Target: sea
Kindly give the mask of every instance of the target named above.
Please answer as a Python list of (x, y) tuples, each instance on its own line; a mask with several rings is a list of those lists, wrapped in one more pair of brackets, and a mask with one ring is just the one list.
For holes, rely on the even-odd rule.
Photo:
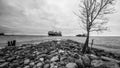
[[(39, 42), (47, 40), (51, 40), (62, 39), (69, 39), (80, 42), (84, 43), (86, 38), (87, 37), (82, 37), (68, 36), (61, 36), (63, 37), (57, 36), (59, 37), (55, 36), (56, 37), (52, 36), (54, 37), (44, 36), (40, 36), (36, 35), (38, 36), (32, 35), (34, 36), (30, 35), (8, 35), (6, 36), (0, 36), (0, 42), (0, 46), (3, 46), (1, 44), (7, 44), (8, 41), (16, 40), (18, 44), (19, 43), (23, 43), (27, 42), (25, 43), (30, 42)], [(90, 39), (90, 43), (93, 38), (94, 40), (94, 44), (109, 45), (120, 46), (120, 36), (91, 36)]]
[[(47, 36), (43, 36), (35, 35), (37, 36), (33, 35), (8, 35), (4, 36), (0, 36), (0, 47), (4, 47), (7, 46), (7, 42), (9, 41), (16, 40), (17, 41), (17, 45), (19, 46), (23, 44), (28, 44), (39, 43), (44, 41), (57, 40), (64, 39), (68, 39), (83, 43), (85, 42), (86, 37), (82, 37), (70, 36), (61, 36), (63, 37), (58, 36), (57, 38), (57, 36), (53, 37), (55, 36), (51, 37)], [(120, 51), (120, 36), (91, 36), (90, 39), (90, 44), (92, 40), (94, 40), (94, 44), (96, 45), (103, 46), (109, 48), (119, 49)]]

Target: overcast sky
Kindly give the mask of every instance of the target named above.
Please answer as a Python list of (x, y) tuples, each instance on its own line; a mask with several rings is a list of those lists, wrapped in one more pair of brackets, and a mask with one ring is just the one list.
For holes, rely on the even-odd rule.
[[(79, 22), (77, 18), (74, 14), (73, 11), (77, 11), (77, 7), (78, 7), (79, 0), (0, 0), (0, 32), (3, 32), (9, 34), (36, 34), (47, 35), (47, 32), (51, 30), (62, 31), (63, 35), (75, 35), (79, 33), (82, 33), (83, 31), (80, 27), (79, 25), (80, 21)], [(115, 4), (116, 11), (117, 12), (111, 15), (110, 15), (109, 19), (110, 19), (107, 25), (110, 29), (109, 31), (105, 31), (104, 33), (93, 33), (90, 35), (118, 35), (120, 36), (120, 2), (117, 2), (116, 6)]]

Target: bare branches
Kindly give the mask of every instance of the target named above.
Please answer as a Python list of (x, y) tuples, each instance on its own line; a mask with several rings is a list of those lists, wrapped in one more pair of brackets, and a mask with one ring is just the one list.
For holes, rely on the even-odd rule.
[[(114, 9), (109, 6), (112, 5), (114, 0), (84, 0), (82, 1), (82, 5), (79, 5), (79, 7), (81, 7), (81, 9), (82, 11), (79, 10), (80, 13), (81, 13), (81, 15), (78, 15), (78, 14), (74, 14), (77, 15), (80, 18), (83, 24), (86, 25), (86, 29), (87, 31), (101, 31), (102, 29), (103, 28), (103, 30), (106, 30), (106, 29), (104, 29), (104, 27), (101, 28), (100, 26), (103, 26), (103, 23), (107, 23), (108, 21), (105, 20), (106, 18), (105, 17), (106, 14), (110, 14), (113, 13)], [(94, 30), (92, 30), (93, 27), (95, 27), (95, 26), (99, 28), (97, 28), (96, 29), (94, 28)], [(102, 21), (99, 21), (99, 20), (102, 20)], [(99, 25), (99, 27), (98, 26)], [(97, 21), (97, 22), (96, 22)]]

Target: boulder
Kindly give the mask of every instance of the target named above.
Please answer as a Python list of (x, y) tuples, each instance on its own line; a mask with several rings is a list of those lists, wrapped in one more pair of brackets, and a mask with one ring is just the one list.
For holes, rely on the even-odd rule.
[(35, 65), (38, 67), (42, 67), (43, 64), (40, 62)]
[(103, 56), (101, 56), (101, 59), (105, 61), (110, 61), (118, 63), (120, 63), (120, 61), (115, 59)]
[(66, 68), (77, 68), (77, 64), (75, 63), (68, 63), (67, 65), (66, 63)]
[(95, 56), (97, 55), (91, 54), (89, 56), (91, 60), (99, 59), (99, 57)]
[(85, 67), (81, 58), (80, 59), (76, 59), (75, 62), (77, 64), (78, 68), (85, 68)]
[(1, 64), (0, 63), (0, 68), (7, 68), (7, 67), (9, 63), (10, 62), (5, 62)]
[(104, 65), (105, 68), (120, 68), (118, 64), (114, 62), (105, 62)]
[(45, 64), (43, 68), (50, 68), (50, 64)]
[(50, 61), (53, 62), (58, 61), (59, 60), (58, 56), (53, 56), (55, 57), (52, 57)]
[(96, 68), (101, 68), (99, 67), (103, 68), (102, 67), (104, 63), (102, 60), (92, 60), (91, 63), (92, 66)]
[(82, 59), (82, 60), (85, 66), (90, 66), (90, 59), (88, 55), (86, 54), (80, 58)]
[(24, 64), (28, 64), (30, 61), (30, 59), (25, 59), (24, 62)]

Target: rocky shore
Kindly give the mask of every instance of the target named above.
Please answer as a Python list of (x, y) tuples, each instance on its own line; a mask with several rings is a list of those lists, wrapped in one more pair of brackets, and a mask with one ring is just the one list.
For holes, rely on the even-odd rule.
[(92, 48), (91, 51), (86, 54), (82, 54), (81, 51), (83, 44), (75, 41), (69, 40), (54, 40), (50, 41), (44, 42), (37, 44), (24, 44), (21, 46), (9, 46), (2, 49), (0, 49), (0, 68), (120, 68), (120, 56), (119, 54), (115, 54), (113, 53), (107, 52), (103, 50)]

